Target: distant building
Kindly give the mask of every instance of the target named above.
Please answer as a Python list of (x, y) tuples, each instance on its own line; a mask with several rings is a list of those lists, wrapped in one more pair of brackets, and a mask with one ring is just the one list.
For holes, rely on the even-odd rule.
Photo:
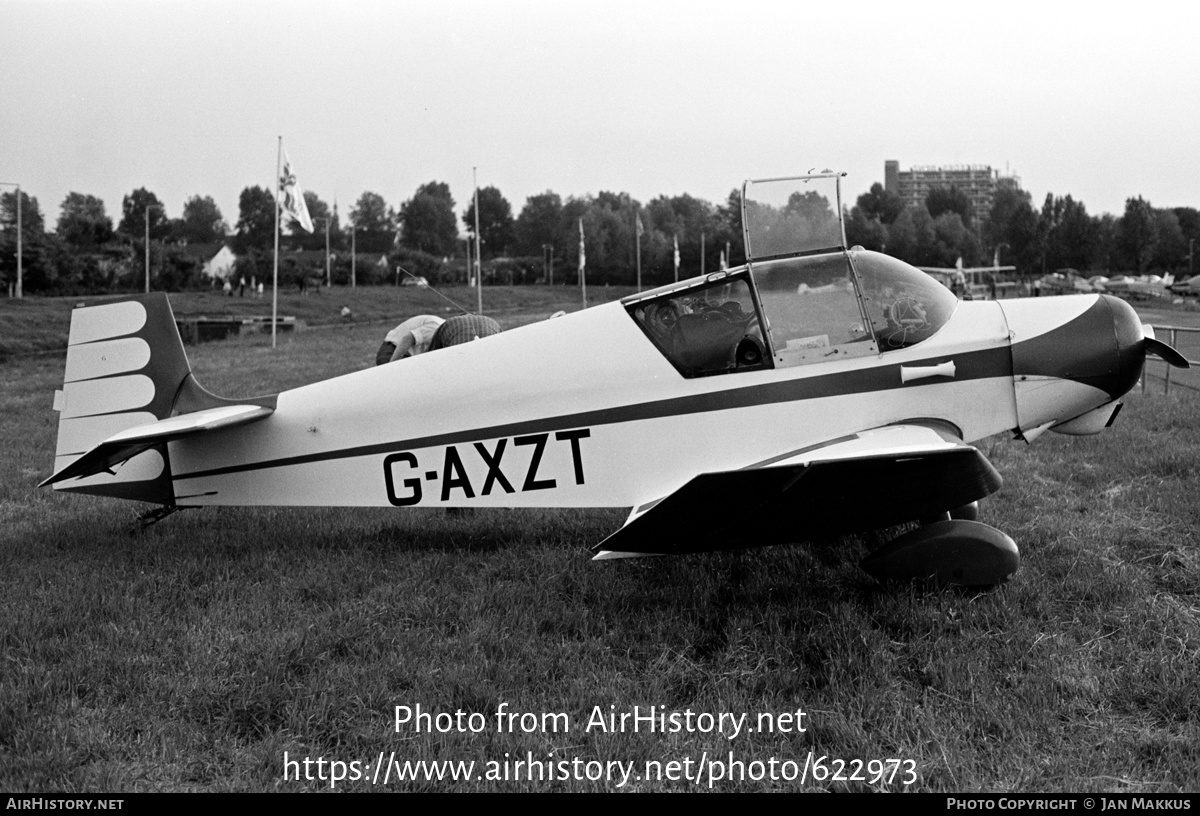
[(233, 274), (236, 256), (227, 243), (207, 242), (205, 243), (179, 244), (175, 247), (186, 256), (195, 260), (201, 265), (202, 274), (212, 282), (217, 283), (230, 279)]
[(998, 170), (986, 165), (917, 166), (902, 172), (898, 161), (888, 159), (885, 163), (885, 189), (899, 196), (905, 206), (916, 206), (924, 204), (932, 189), (953, 187), (966, 195), (971, 204), (973, 220), (980, 221), (986, 218), (990, 212), (996, 190), (1004, 186), (1019, 186), (1019, 179), (1009, 175), (1001, 176)]
[(204, 274), (212, 280), (228, 280), (232, 278), (236, 261), (236, 256), (227, 244), (223, 244), (204, 264)]

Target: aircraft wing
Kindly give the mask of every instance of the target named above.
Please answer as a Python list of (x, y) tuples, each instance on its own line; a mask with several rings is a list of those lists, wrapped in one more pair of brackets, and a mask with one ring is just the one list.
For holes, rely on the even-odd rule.
[(737, 470), (701, 474), (664, 498), (635, 508), (623, 527), (596, 546), (596, 559), (685, 553), (789, 543), (880, 528), (935, 515), (972, 502), (997, 490), (1003, 480), (984, 455), (943, 425), (914, 423), (882, 427), (795, 451)]
[(78, 477), (84, 477), (103, 472), (111, 472), (113, 467), (154, 446), (186, 435), (249, 423), (263, 418), (273, 413), (273, 408), (254, 405), (228, 405), (188, 413), (137, 426), (113, 435), (97, 445), (41, 483), (39, 487)]

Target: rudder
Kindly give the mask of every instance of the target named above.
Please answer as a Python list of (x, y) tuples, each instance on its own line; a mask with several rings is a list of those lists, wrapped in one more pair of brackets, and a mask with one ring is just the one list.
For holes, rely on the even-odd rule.
[[(72, 313), (63, 389), (55, 393), (54, 407), (60, 414), (55, 461), (55, 475), (116, 433), (170, 417), (178, 394), (191, 371), (166, 294), (156, 293), (118, 302), (78, 308)], [(165, 442), (141, 451), (106, 472), (54, 485), (59, 489), (169, 504), (174, 501)]]

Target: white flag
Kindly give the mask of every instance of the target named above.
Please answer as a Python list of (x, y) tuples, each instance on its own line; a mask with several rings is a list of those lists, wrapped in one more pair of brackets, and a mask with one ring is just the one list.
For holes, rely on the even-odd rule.
[(674, 236), (674, 265), (677, 278), (680, 263), (680, 254), (677, 236)]
[(284, 219), (296, 221), (304, 229), (311, 234), (315, 230), (304, 199), (303, 193), (298, 184), (285, 149), (284, 151), (282, 172), (279, 182), (278, 194), (281, 207), (281, 214)]

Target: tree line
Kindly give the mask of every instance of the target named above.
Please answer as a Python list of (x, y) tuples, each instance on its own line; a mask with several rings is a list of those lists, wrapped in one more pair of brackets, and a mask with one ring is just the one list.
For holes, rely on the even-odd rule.
[(1089, 215), (1083, 202), (1048, 193), (1040, 209), (1034, 208), (1031, 195), (1014, 183), (1002, 181), (996, 191), (990, 212), (977, 219), (965, 194), (952, 187), (931, 190), (923, 207), (905, 207), (898, 197), (877, 183), (857, 200), (846, 221), (848, 241), (885, 252), (919, 266), (952, 266), (961, 257), (965, 266), (987, 265), (998, 258), (1002, 265), (1015, 265), (1022, 275), (1035, 276), (1069, 267), (1081, 272), (1188, 275), (1193, 242), (1200, 241), (1200, 211), (1192, 207), (1156, 208), (1139, 196), (1127, 199), (1123, 215)]
[[(1010, 180), (1001, 180), (989, 213), (975, 214), (966, 195), (952, 187), (932, 190), (922, 205), (908, 206), (877, 182), (844, 213), (848, 241), (923, 266), (953, 266), (960, 257), (965, 265), (1014, 264), (1022, 275), (1038, 275), (1066, 267), (1086, 272), (1188, 273), (1192, 246), (1200, 236), (1200, 212), (1190, 207), (1158, 209), (1140, 197), (1128, 199), (1122, 215), (1090, 216), (1081, 201), (1048, 194), (1040, 210), (1034, 207), (1030, 195)], [(640, 257), (643, 285), (657, 285), (675, 280), (677, 251), (680, 279), (744, 261), (739, 188), (717, 205), (690, 195), (660, 196), (642, 204), (624, 191), (564, 198), (550, 190), (529, 197), (517, 215), (500, 190), (489, 186), (478, 190), (479, 226), (485, 283), (576, 282), (581, 223), (589, 283), (633, 284)], [(143, 286), (147, 235), (155, 288), (172, 290), (213, 285), (202, 273), (203, 264), (225, 243), (238, 255), (234, 275), (263, 280), (271, 274), (275, 221), (273, 192), (258, 186), (242, 189), (237, 220), (231, 228), (211, 196), (191, 196), (174, 219), (153, 192), (141, 187), (124, 196), (116, 226), (99, 197), (71, 191), (63, 200), (54, 231), (48, 231), (36, 198), (21, 190), (23, 290), (43, 294), (133, 291)], [(284, 280), (324, 275), (328, 245), (333, 283), (350, 282), (353, 251), (356, 283), (394, 283), (396, 266), (436, 282), (464, 282), (468, 276), (466, 236), (475, 236), (475, 200), (460, 212), (447, 184), (431, 180), (395, 209), (379, 193), (363, 192), (345, 217), (313, 192), (304, 192), (315, 232), (288, 224), (281, 238), (281, 274)], [(0, 277), (9, 287), (16, 278), (16, 191), (0, 193)]]

